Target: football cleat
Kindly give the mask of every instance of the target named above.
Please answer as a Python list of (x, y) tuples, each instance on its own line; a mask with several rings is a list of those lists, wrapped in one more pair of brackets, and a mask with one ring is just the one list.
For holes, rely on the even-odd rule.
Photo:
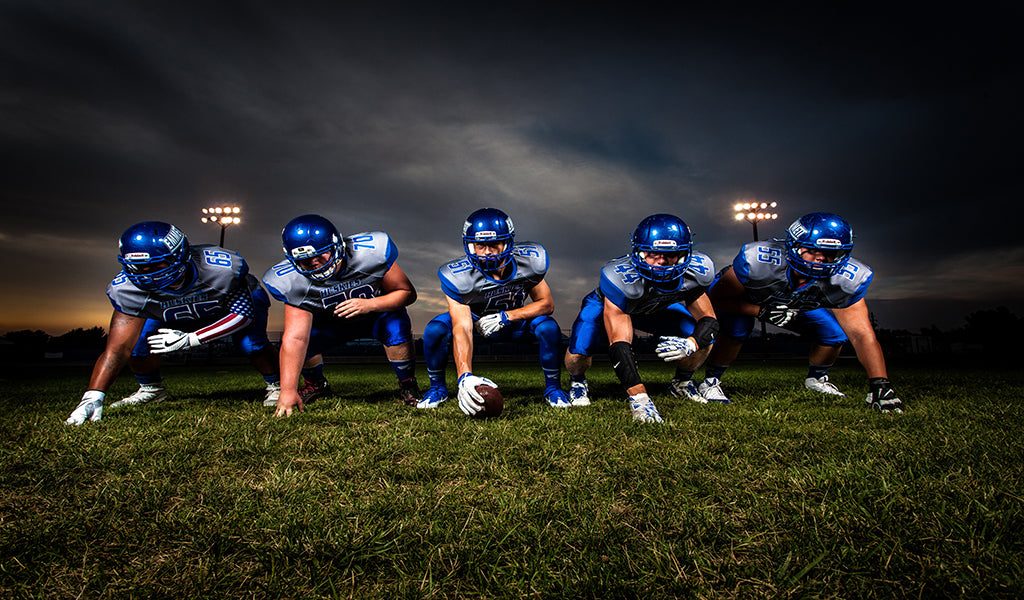
[(662, 423), (663, 421), (656, 407), (647, 394), (638, 394), (630, 397), (630, 409), (632, 417), (635, 421), (647, 423)]
[(700, 394), (706, 401), (724, 403), (730, 403), (732, 402), (724, 393), (721, 388), (720, 380), (716, 378), (706, 378), (698, 388)]
[(675, 378), (670, 382), (669, 391), (671, 395), (677, 398), (684, 398), (696, 402), (704, 404), (709, 401), (701, 394), (693, 380), (683, 380)]
[(399, 394), (400, 400), (407, 406), (416, 406), (418, 403), (420, 395), (420, 391), (417, 383), (415, 379), (411, 379), (407, 381), (400, 383)]
[(132, 406), (147, 403), (154, 403), (164, 401), (167, 397), (166, 388), (161, 384), (142, 384), (136, 392), (129, 396), (111, 404), (108, 408), (115, 408), (123, 406)]
[(268, 383), (266, 387), (266, 394), (263, 402), (263, 406), (268, 407), (276, 407), (278, 399), (280, 395), (281, 387), (279, 382), (274, 382), (272, 383)]
[(572, 404), (568, 395), (562, 388), (551, 387), (546, 389), (544, 398), (549, 404), (553, 408), (563, 409), (570, 408)]
[(827, 374), (820, 378), (807, 377), (804, 384), (806, 388), (815, 391), (828, 395), (833, 395), (841, 397), (845, 397), (845, 394), (838, 390), (836, 386), (829, 381)]
[(435, 385), (430, 387), (420, 400), (415, 405), (417, 409), (432, 409), (437, 407), (448, 399), (448, 392), (446, 386), (440, 385)]
[(329, 394), (330, 392), (330, 383), (325, 379), (318, 382), (307, 382), (306, 385), (299, 389), (299, 394), (303, 404), (310, 404), (316, 400)]
[(570, 402), (574, 406), (589, 406), (591, 403), (588, 393), (588, 386), (586, 381), (577, 382), (572, 380), (569, 393)]

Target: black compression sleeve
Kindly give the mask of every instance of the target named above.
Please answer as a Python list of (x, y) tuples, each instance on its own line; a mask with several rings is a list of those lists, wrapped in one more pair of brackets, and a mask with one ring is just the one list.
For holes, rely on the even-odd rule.
[(609, 356), (614, 370), (622, 385), (627, 389), (633, 387), (642, 383), (631, 346), (628, 342), (619, 341), (612, 344), (609, 348)]

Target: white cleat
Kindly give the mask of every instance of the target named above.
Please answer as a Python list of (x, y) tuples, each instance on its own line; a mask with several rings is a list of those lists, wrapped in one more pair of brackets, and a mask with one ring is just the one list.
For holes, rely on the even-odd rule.
[(845, 397), (845, 394), (838, 390), (836, 386), (829, 381), (827, 374), (824, 377), (818, 378), (809, 377), (805, 379), (804, 385), (808, 389), (829, 395), (833, 395), (841, 397)]
[(709, 401), (699, 391), (693, 380), (683, 380), (675, 378), (670, 382), (669, 389), (671, 395), (677, 398), (684, 398), (696, 402), (704, 404)]
[(274, 383), (268, 383), (266, 389), (266, 394), (263, 403), (263, 407), (276, 407), (281, 389), (279, 381)]
[(132, 406), (147, 403), (154, 403), (162, 401), (167, 398), (167, 393), (163, 384), (142, 384), (136, 392), (129, 396), (111, 404), (108, 408), (115, 408), (123, 406)]
[(588, 386), (586, 381), (580, 382), (572, 381), (569, 392), (569, 398), (573, 406), (589, 406), (591, 403), (588, 393)]
[(706, 401), (724, 403), (731, 403), (731, 401), (724, 393), (721, 388), (720, 380), (716, 378), (705, 378), (698, 388), (700, 394)]

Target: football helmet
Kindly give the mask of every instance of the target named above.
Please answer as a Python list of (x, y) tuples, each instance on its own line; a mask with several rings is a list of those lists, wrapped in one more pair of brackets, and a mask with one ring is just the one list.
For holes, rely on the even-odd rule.
[[(631, 255), (631, 263), (639, 274), (646, 279), (658, 283), (667, 283), (675, 281), (682, 276), (688, 267), (691, 258), (692, 240), (690, 229), (682, 219), (673, 215), (665, 214), (655, 214), (644, 219), (637, 227), (631, 237), (632, 248)], [(645, 257), (648, 252), (678, 252), (679, 256), (675, 264), (651, 265), (646, 262)]]
[[(839, 216), (831, 213), (810, 213), (799, 218), (790, 225), (787, 231), (786, 249), (789, 268), (804, 276), (811, 278), (824, 278), (833, 276), (842, 270), (849, 261), (853, 246), (853, 229), (846, 220)], [(824, 250), (828, 255), (827, 262), (818, 263), (805, 260), (801, 255), (801, 248)]]
[[(346, 258), (345, 242), (335, 226), (327, 219), (318, 215), (310, 214), (297, 217), (290, 221), (282, 231), (283, 249), (287, 259), (299, 273), (312, 280), (321, 281), (329, 279), (337, 272), (344, 269)], [(330, 254), (325, 263), (319, 266), (312, 266), (309, 260), (325, 254)]]
[[(465, 222), (463, 228), (463, 241), (466, 254), (471, 263), (485, 273), (502, 271), (511, 259), (514, 243), (514, 226), (512, 221), (503, 211), (492, 208), (483, 208), (472, 213)], [(504, 242), (504, 248), (500, 253), (487, 255), (476, 254), (475, 244), (479, 242), (486, 243)]]
[(190, 254), (191, 248), (186, 236), (176, 227), (167, 223), (155, 221), (137, 223), (126, 230), (119, 239), (119, 261), (127, 278), (138, 288), (149, 291), (165, 290), (181, 280), (192, 267)]

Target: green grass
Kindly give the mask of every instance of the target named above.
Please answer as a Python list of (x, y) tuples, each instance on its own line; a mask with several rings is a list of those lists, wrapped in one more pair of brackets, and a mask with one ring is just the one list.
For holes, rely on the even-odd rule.
[[(735, 404), (702, 406), (670, 398), (664, 390), (672, 372), (660, 362), (641, 364), (666, 425), (633, 424), (608, 365), (597, 365), (590, 374), (594, 406), (561, 412), (542, 404), (540, 367), (528, 364), (481, 366), (479, 374), (496, 379), (506, 396), (506, 414), (496, 421), (470, 421), (452, 400), (435, 411), (417, 411), (393, 401), (396, 384), (387, 365), (328, 365), (334, 394), (295, 418), (274, 420), (260, 404), (263, 383), (249, 367), (164, 369), (172, 401), (106, 412), (103, 421), (76, 428), (62, 425), (85, 388), (88, 368), (26, 369), (0, 380), (0, 598), (711, 598), (1019, 597), (1024, 594), (1024, 452), (1022, 446), (1024, 375), (1010, 371), (957, 371), (919, 367), (892, 368), (892, 376), (910, 410), (901, 416), (876, 415), (862, 407), (866, 383), (857, 363), (843, 363), (831, 377), (851, 398), (828, 399), (803, 390), (801, 363), (738, 364), (727, 374), (726, 387)], [(123, 374), (109, 395), (113, 400), (135, 389), (132, 378)]]

